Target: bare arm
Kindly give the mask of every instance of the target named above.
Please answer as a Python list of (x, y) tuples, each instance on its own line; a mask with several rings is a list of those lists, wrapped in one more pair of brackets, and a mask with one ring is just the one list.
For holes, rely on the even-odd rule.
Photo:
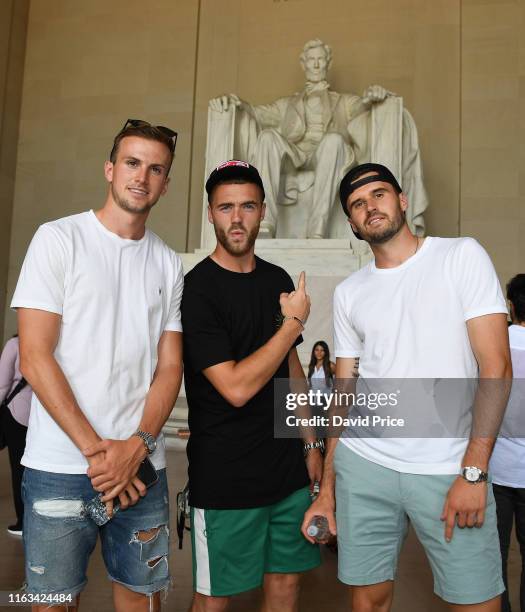
[[(474, 318), (466, 322), (470, 343), (479, 367), (479, 383), (474, 404), (472, 433), (462, 463), (462, 467), (475, 466), (486, 472), (510, 391), (512, 372), (506, 317), (504, 314), (492, 314)], [(461, 477), (457, 477), (447, 494), (441, 518), (445, 523), (445, 537), (447, 541), (451, 539), (456, 521), (459, 527), (481, 527), (484, 521), (487, 492), (487, 483), (470, 484)]]
[[(290, 351), (288, 359), (290, 384), (291, 390), (295, 393), (306, 393), (308, 390), (308, 384), (295, 347)], [(305, 460), (310, 480), (310, 488), (313, 492), (313, 487), (315, 482), (320, 483), (322, 478), (322, 457), (320, 449), (310, 449), (307, 453)], [(314, 442), (316, 439), (315, 430), (309, 428), (302, 431), (302, 437), (305, 442)], [(303, 416), (307, 417), (311, 416), (311, 411), (305, 406), (308, 413)], [(296, 412), (300, 414), (302, 408), (298, 408)]]
[[(33, 389), (42, 404), (56, 422), (80, 450), (84, 449), (98, 442), (100, 438), (84, 415), (77, 402), (66, 378), (54, 355), (60, 332), (61, 316), (47, 311), (23, 308), (17, 310), (20, 348), (20, 368), (21, 372)], [(96, 460), (92, 457), (90, 463)]]
[[(333, 463), (334, 455), (342, 428), (335, 429), (331, 428), (330, 434), (327, 440), (324, 459), (323, 474), (319, 496), (305, 514), (302, 526), (303, 535), (314, 544), (314, 539), (307, 534), (306, 530), (313, 517), (317, 515), (325, 516), (328, 520), (329, 528), (332, 534), (336, 535), (335, 510), (335, 475)], [(359, 358), (336, 358), (336, 378), (334, 388), (334, 393), (355, 393), (355, 385), (358, 372)]]
[[(483, 405), (485, 398), (480, 396), (484, 391), (484, 379), (497, 379), (492, 383), (487, 383), (489, 392), (494, 403), (489, 407), (496, 422), (497, 428), (490, 427), (493, 423), (486, 423), (488, 429), (493, 429), (491, 432), (485, 429), (486, 434), (493, 432), (494, 436), (472, 437), (467, 448), (462, 465), (474, 465), (484, 470), (487, 469), (497, 433), (507, 403), (510, 390), (510, 385), (503, 383), (512, 379), (512, 367), (510, 353), (506, 314), (493, 314), (470, 319), (467, 323), (467, 327), (470, 343), (478, 364), (480, 384), (475, 402), (474, 411), (481, 414), (474, 414), (484, 420), (485, 406)], [(483, 423), (478, 424), (483, 427)]]
[(158, 354), (158, 362), (150, 389), (146, 398), (145, 410), (139, 428), (156, 436), (158, 435), (170, 415), (178, 396), (182, 380), (183, 370), (183, 364), (182, 333), (178, 332), (168, 331), (163, 333), (159, 341)]
[[(166, 331), (161, 336), (158, 347), (158, 361), (151, 385), (145, 400), (145, 406), (139, 429), (157, 436), (171, 413), (179, 392), (183, 374), (182, 351), (182, 332)], [(105, 440), (98, 443), (88, 450), (89, 454), (104, 451), (105, 455), (104, 461), (88, 471), (94, 487), (99, 491), (107, 491), (103, 499), (109, 499), (120, 493), (136, 474), (141, 462), (147, 454), (142, 440), (137, 436), (132, 436), (126, 440)], [(139, 488), (140, 494), (145, 494), (145, 489)], [(131, 501), (136, 501), (133, 496)]]
[[(245, 405), (271, 378), (281, 363), (286, 357), (291, 347), (302, 331), (302, 325), (296, 320), (290, 319), (283, 322), (282, 326), (266, 344), (240, 362), (230, 361), (217, 364), (203, 370), (203, 373), (219, 393), (232, 405), (239, 408)], [(310, 299), (306, 293), (304, 272), (302, 272), (299, 281), (297, 290), (288, 294), (282, 293), (280, 299), (281, 309), (284, 316), (294, 316), (304, 322), (308, 317), (310, 309)]]
[[(308, 391), (308, 385), (296, 348), (294, 347), (289, 351), (288, 361), (290, 385), (290, 390), (296, 394), (306, 394)], [(303, 428), (302, 437), (306, 443), (314, 441), (316, 437), (311, 429)], [(311, 412), (308, 406), (298, 406), (296, 409), (296, 413), (303, 417), (307, 417), (311, 416)]]
[[(18, 320), (21, 373), (28, 382), (44, 407), (59, 426), (81, 451), (100, 442), (100, 438), (87, 419), (79, 406), (68, 382), (54, 355), (60, 332), (61, 316), (55, 313), (35, 309), (19, 308), (17, 312)], [(104, 459), (104, 452), (98, 451), (87, 457), (90, 469), (99, 465)], [(136, 501), (139, 494), (132, 487), (132, 494)], [(108, 511), (111, 515), (112, 502), (106, 502)]]
[[(345, 393), (355, 393), (355, 384), (357, 376), (359, 358), (336, 358), (336, 375), (334, 388), (334, 392)], [(323, 483), (320, 493), (333, 497), (335, 486), (335, 475), (333, 469), (333, 458), (336, 446), (339, 440), (340, 429), (331, 431), (327, 441), (324, 465)]]

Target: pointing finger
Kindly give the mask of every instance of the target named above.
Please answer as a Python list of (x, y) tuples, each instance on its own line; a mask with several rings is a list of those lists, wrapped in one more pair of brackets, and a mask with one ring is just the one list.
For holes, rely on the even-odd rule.
[(300, 274), (298, 284), (298, 289), (305, 290), (305, 273), (303, 270)]

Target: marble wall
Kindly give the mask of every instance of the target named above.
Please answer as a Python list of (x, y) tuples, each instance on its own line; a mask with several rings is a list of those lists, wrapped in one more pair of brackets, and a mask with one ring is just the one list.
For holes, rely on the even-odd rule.
[[(12, 227), (8, 284), (0, 274), (0, 285), (11, 295), (27, 244), (40, 222), (100, 205), (107, 191), (101, 169), (115, 133), (127, 117), (143, 118), (179, 129), (180, 138), (170, 189), (151, 216), (151, 227), (180, 252), (199, 247), (208, 98), (231, 91), (250, 101), (261, 104), (300, 89), (304, 81), (297, 59), (304, 41), (319, 36), (333, 47), (334, 59), (329, 79), (334, 90), (360, 93), (370, 83), (378, 83), (401, 95), (417, 123), (431, 208), (426, 213), (428, 233), (442, 236), (471, 235), (479, 239), (493, 257), (502, 282), (525, 268), (525, 244), (520, 238), (525, 219), (525, 155), (523, 151), (525, 44), (522, 40), (525, 0), (269, 0), (152, 0), (146, 5), (136, 0), (91, 0), (82, 4), (74, 0), (30, 0), (21, 118), (12, 219), (4, 227)], [(4, 333), (13, 331), (14, 316), (7, 312)], [(0, 0), (0, 11), (16, 1)], [(7, 56), (0, 43), (0, 63)], [(2, 132), (0, 144), (5, 147), (6, 137)], [(3, 200), (2, 212), (10, 208)]]
[[(0, 229), (0, 330), (2, 330), (6, 303), (11, 235), (19, 129), (20, 107), (22, 92), (26, 39), (27, 19), (29, 7), (29, 0), (0, 0), (0, 214), (1, 218)], [(10, 331), (15, 331), (12, 326)]]
[(503, 284), (519, 272), (525, 272), (525, 41), (525, 2), (521, 0), (462, 0), (462, 57), (461, 64), (462, 84), (461, 107), (461, 152), (460, 229), (461, 235), (473, 235), (488, 248)]
[[(108, 156), (114, 136), (128, 118), (145, 118), (162, 125), (175, 126), (180, 135), (170, 188), (151, 219), (151, 228), (171, 244), (183, 250), (186, 242), (191, 156), (191, 133), (193, 117), (195, 65), (199, 3), (191, 0), (153, 0), (149, 3), (132, 0), (90, 0), (84, 3), (73, 0), (31, 0), (30, 5), (21, 115), (7, 295), (12, 295), (22, 260), (33, 233), (41, 223), (54, 218), (98, 207), (103, 203), (107, 188), (103, 175), (103, 163)], [(6, 311), (6, 335), (14, 327), (15, 315)]]

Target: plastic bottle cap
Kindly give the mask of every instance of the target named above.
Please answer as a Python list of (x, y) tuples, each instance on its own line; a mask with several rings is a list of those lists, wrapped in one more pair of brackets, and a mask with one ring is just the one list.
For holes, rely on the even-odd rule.
[(312, 537), (314, 537), (318, 534), (319, 530), (319, 528), (315, 525), (309, 525), (307, 529), (307, 534)]

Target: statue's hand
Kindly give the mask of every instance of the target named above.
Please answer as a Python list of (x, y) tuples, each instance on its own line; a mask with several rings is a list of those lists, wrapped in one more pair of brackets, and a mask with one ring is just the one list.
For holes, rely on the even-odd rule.
[(242, 101), (234, 94), (230, 94), (228, 95), (224, 95), (214, 98), (209, 101), (209, 108), (217, 112), (227, 112), (231, 105), (238, 107), (242, 105)]
[(364, 105), (371, 105), (375, 103), (382, 102), (388, 95), (392, 95), (394, 94), (383, 87), (378, 85), (370, 85), (364, 92), (362, 98)]
[(235, 107), (240, 107), (244, 104), (242, 100), (235, 94), (230, 94), (229, 99), (230, 97), (230, 104), (237, 106)]

